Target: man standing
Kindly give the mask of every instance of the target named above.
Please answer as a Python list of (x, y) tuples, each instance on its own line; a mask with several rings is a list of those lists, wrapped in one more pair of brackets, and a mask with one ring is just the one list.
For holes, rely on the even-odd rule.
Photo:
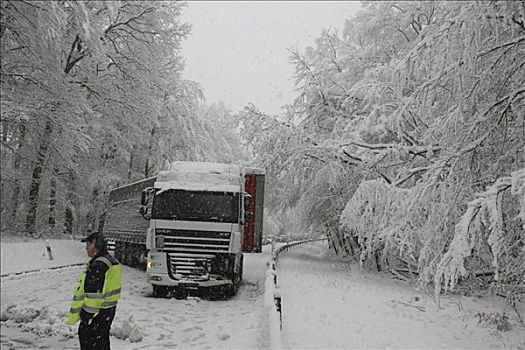
[(110, 350), (109, 334), (112, 322), (115, 316), (117, 302), (120, 298), (121, 286), (121, 266), (107, 251), (107, 242), (104, 236), (100, 233), (95, 232), (80, 240), (86, 243), (87, 254), (91, 259), (86, 265), (81, 275), (79, 284), (74, 294), (68, 319), (68, 324), (74, 324), (80, 320), (78, 331), (81, 350)]

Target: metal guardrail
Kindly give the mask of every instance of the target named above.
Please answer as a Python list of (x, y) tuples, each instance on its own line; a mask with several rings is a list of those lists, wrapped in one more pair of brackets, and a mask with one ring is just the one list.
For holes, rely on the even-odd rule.
[(274, 261), (278, 261), (280, 254), (290, 251), (292, 247), (293, 248), (307, 244), (315, 242), (327, 240), (329, 238), (325, 237), (321, 237), (323, 238), (312, 239), (301, 241), (299, 241), (288, 243), (278, 248), (273, 254), (272, 258)]
[(3, 278), (11, 276), (22, 276), (28, 274), (40, 272), (46, 272), (50, 271), (63, 269), (73, 267), (86, 265), (85, 261), (82, 263), (77, 263), (51, 267), (21, 271), (17, 272), (7, 273), (0, 275), (1, 278)]
[[(277, 279), (277, 275), (276, 266), (280, 255), (289, 251), (293, 248), (308, 244), (315, 242), (327, 240), (327, 237), (312, 239), (288, 243), (278, 248), (274, 252), (272, 244), (272, 255), (271, 259), (268, 263), (268, 269), (266, 274), (265, 291), (265, 305), (268, 310), (270, 323), (270, 331), (271, 349), (282, 349), (281, 333), (282, 329), (282, 315), (283, 311), (282, 306), (282, 299)], [(278, 329), (275, 323), (279, 324)]]

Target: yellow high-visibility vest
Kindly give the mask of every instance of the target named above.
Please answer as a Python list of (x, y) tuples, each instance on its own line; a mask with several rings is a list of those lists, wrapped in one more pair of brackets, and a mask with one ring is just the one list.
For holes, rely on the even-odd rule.
[(81, 275), (79, 284), (74, 294), (68, 317), (68, 324), (72, 325), (76, 323), (80, 320), (80, 313), (82, 309), (90, 313), (97, 314), (100, 309), (110, 308), (116, 306), (119, 299), (120, 299), (121, 285), (121, 265), (117, 263), (118, 264), (113, 265), (110, 260), (102, 256), (95, 259), (93, 262), (98, 261), (105, 263), (108, 267), (108, 269), (105, 274), (105, 279), (102, 292), (98, 293), (85, 293), (84, 288), (85, 279), (87, 271), (89, 268), (89, 263), (87, 263)]

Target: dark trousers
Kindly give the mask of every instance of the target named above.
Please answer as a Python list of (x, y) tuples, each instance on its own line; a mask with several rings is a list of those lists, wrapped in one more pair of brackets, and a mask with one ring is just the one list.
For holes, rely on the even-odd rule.
[(87, 321), (81, 321), (78, 330), (80, 345), (81, 350), (110, 350), (110, 342), (109, 335), (112, 322), (115, 316), (116, 307), (108, 309), (102, 309), (93, 319), (89, 325)]

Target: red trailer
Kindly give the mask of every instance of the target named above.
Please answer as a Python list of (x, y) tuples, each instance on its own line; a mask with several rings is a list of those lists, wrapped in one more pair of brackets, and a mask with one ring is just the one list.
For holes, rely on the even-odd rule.
[(249, 252), (258, 253), (262, 252), (263, 221), (264, 207), (264, 195), (265, 173), (263, 169), (255, 168), (245, 168), (245, 191), (252, 197), (250, 207), (246, 209), (254, 214), (246, 222), (244, 226), (244, 234), (242, 246), (242, 252)]

